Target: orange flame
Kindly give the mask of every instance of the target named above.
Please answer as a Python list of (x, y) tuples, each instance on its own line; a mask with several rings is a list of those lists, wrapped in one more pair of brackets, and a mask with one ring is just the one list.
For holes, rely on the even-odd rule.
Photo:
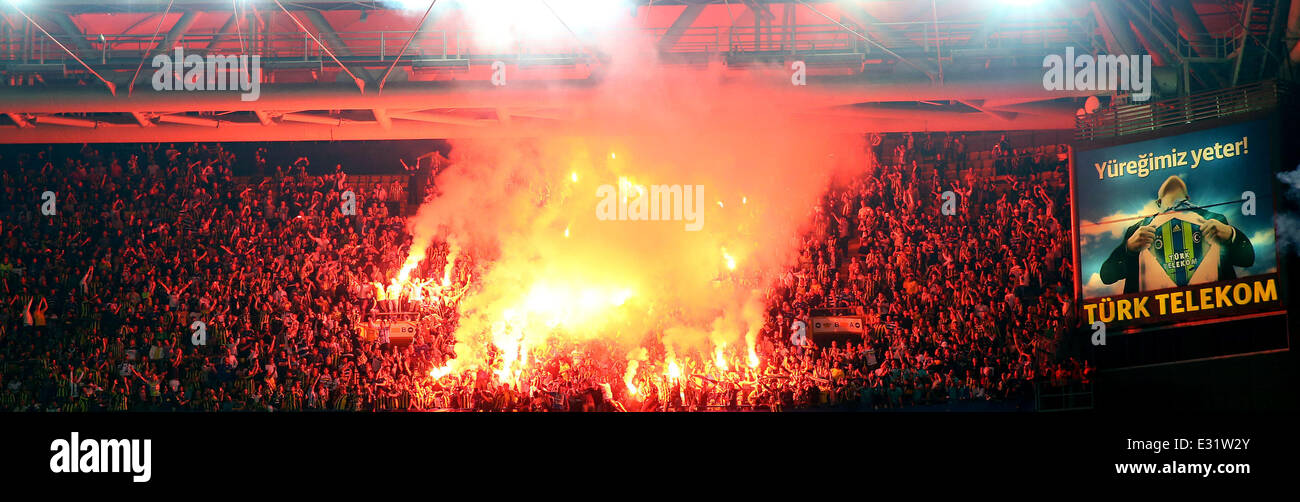
[[(576, 137), (549, 133), (522, 141), (453, 141), (453, 161), (436, 176), (440, 194), (426, 201), (408, 222), (414, 244), (396, 279), (403, 286), (415, 276), (430, 244), (445, 237), (450, 247), (442, 274), (430, 270), (435, 287), (411, 295), (417, 304), (449, 297), (442, 288), (456, 289), (458, 369), (489, 369), (499, 379), (515, 378), (532, 356), (542, 357), (554, 339), (611, 341), (625, 350), (651, 337), (695, 359), (629, 360), (624, 385), (680, 379), (695, 362), (735, 372), (760, 365), (751, 335), (764, 323), (764, 291), (798, 256), (798, 232), (836, 170), (847, 164), (859, 141), (838, 133), (841, 124), (791, 113), (785, 103), (762, 99), (770, 94), (765, 84), (742, 82), (702, 84), (697, 72), (667, 72), (653, 80), (644, 79), (635, 58), (623, 58), (605, 85), (650, 99), (596, 98), (600, 112), (582, 119), (597, 128), (628, 123), (630, 118), (650, 117), (619, 128), (617, 136)], [(773, 130), (761, 124), (790, 122), (800, 125), (801, 134)], [(703, 106), (661, 106), (687, 97)], [(746, 280), (727, 274), (745, 263)], [(737, 344), (743, 332), (747, 343), (744, 363)], [(807, 163), (807, 169), (790, 170), (791, 162)], [(376, 297), (392, 299), (379, 283)], [(721, 340), (734, 347), (729, 361)], [(468, 260), (451, 237), (461, 238)], [(755, 206), (747, 206), (748, 195), (755, 195)]]
[(671, 350), (666, 357), (666, 366), (665, 375), (672, 381), (680, 380), (682, 376), (682, 371), (675, 358)]
[(640, 362), (636, 360), (632, 360), (628, 362), (627, 370), (624, 375), (624, 381), (630, 394), (635, 395), (638, 393), (638, 389), (634, 382), (636, 372)]
[(432, 369), (429, 373), (430, 377), (436, 380), (440, 379), (449, 374), (453, 371), (452, 365), (449, 361), (449, 363), (441, 367), (436, 368)]

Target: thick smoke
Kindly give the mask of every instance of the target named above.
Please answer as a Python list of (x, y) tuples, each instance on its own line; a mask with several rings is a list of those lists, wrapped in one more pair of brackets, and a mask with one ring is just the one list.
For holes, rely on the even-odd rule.
[[(659, 339), (676, 355), (710, 354), (722, 343), (732, 352), (750, 347), (763, 322), (764, 290), (794, 262), (802, 243), (801, 231), (836, 170), (860, 167), (861, 138), (790, 103), (803, 89), (791, 85), (788, 70), (747, 71), (752, 81), (729, 77), (725, 69), (675, 69), (644, 57), (654, 52), (627, 42), (620, 46), (600, 45), (611, 59), (601, 67), (602, 82), (566, 131), (609, 131), (605, 134), (558, 133), (519, 139), (453, 140), (452, 164), (434, 179), (438, 195), (425, 202), (410, 223), (414, 256), (422, 257), (427, 247), (437, 240), (455, 239), (461, 249), (475, 257), (482, 272), (461, 303), (461, 323), (457, 331), (457, 365), (483, 363), (490, 342), (509, 359), (521, 351), (541, 349), (550, 338), (611, 340), (622, 348), (617, 357)], [(672, 185), (703, 187), (702, 229), (688, 232), (689, 221), (603, 221), (597, 217), (601, 184), (617, 188), (622, 184), (630, 204), (640, 195), (635, 186)], [(684, 200), (689, 213), (696, 201)]]
[[(1275, 221), (1277, 244), (1283, 252), (1295, 253), (1300, 247), (1300, 217), (1290, 211), (1277, 213)], [(1293, 202), (1300, 203), (1300, 165), (1295, 170), (1278, 173), (1277, 178), (1287, 186), (1286, 197)]]

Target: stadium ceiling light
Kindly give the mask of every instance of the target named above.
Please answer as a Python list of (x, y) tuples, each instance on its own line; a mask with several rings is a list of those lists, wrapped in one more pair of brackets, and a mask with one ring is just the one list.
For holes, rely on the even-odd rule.
[(430, 0), (384, 0), (380, 3), (393, 7), (399, 8), (405, 10), (422, 10), (428, 8)]
[(1047, 4), (1049, 0), (995, 0), (1000, 6), (1012, 8), (1034, 8), (1041, 7)]
[[(476, 43), (497, 49), (505, 49), (517, 43), (552, 43), (558, 41), (572, 42), (575, 34), (583, 37), (613, 29), (630, 18), (629, 0), (475, 0), (452, 2), (439, 2), (434, 9), (456, 9), (460, 15)], [(429, 6), (425, 2), (421, 8)]]

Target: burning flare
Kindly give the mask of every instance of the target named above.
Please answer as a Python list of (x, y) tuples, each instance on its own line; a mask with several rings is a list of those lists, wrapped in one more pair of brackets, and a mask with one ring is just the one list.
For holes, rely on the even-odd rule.
[(635, 382), (635, 376), (640, 362), (647, 359), (647, 350), (643, 348), (637, 348), (628, 353), (628, 359), (627, 368), (624, 374), (624, 382), (630, 394), (635, 396), (639, 394), (639, 389)]
[[(455, 343), (455, 357), (430, 377), (475, 369), (488, 371), (500, 382), (521, 382), (556, 346), (599, 341), (620, 351), (630, 350), (622, 382), (635, 395), (638, 382), (681, 381), (686, 368), (713, 366), (726, 373), (758, 367), (757, 337), (765, 322), (766, 293), (796, 261), (810, 213), (840, 166), (861, 166), (862, 139), (839, 120), (789, 107), (788, 75), (778, 72), (771, 82), (730, 78), (704, 70), (673, 67), (646, 75), (646, 47), (600, 47), (611, 55), (599, 91), (571, 129), (524, 139), (454, 140), (449, 163), (432, 182), (439, 194), (425, 201), (407, 224), (413, 242), (405, 260), (386, 284), (374, 282), (376, 300), (418, 311), (433, 306), (454, 306), (454, 323), (447, 324)], [(597, 218), (598, 185), (619, 186), (649, 204), (650, 220)], [(700, 204), (702, 228), (683, 232), (683, 200), (655, 200), (690, 186), (704, 186), (718, 204)], [(446, 242), (446, 261), (440, 272), (420, 268), (435, 242)], [(737, 356), (743, 338), (745, 364), (727, 360), (726, 346)], [(645, 348), (664, 353), (663, 360), (650, 361)], [(603, 131), (588, 137), (571, 136), (575, 130)]]

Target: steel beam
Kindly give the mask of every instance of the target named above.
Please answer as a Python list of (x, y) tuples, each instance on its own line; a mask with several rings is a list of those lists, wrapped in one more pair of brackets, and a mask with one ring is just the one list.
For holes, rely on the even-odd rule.
[(1130, 3), (1122, 3), (1128, 10), (1133, 25), (1136, 29), (1144, 46), (1153, 57), (1155, 65), (1162, 65), (1183, 64), (1182, 56), (1177, 53), (1177, 46), (1156, 28), (1147, 17), (1138, 11), (1138, 7)]
[(193, 126), (208, 127), (217, 127), (221, 125), (222, 121), (212, 119), (176, 114), (177, 115), (168, 114), (157, 117), (160, 123), (166, 123)]
[(53, 115), (37, 115), (33, 121), (38, 124), (47, 124), (68, 126), (88, 128), (95, 128), (99, 123), (98, 121), (69, 117), (65, 117)]
[(420, 122), (474, 127), (485, 127), (493, 123), (493, 121), (474, 119), (433, 112), (398, 112), (389, 114), (393, 118)]
[[(329, 48), (342, 59), (352, 58), (354, 54), (349, 47), (336, 32), (320, 11), (312, 10), (306, 10), (302, 14), (306, 21), (315, 27), (323, 42), (327, 43)], [(369, 83), (373, 83), (377, 80), (374, 75), (364, 67), (353, 64), (346, 66), (355, 74), (364, 79)]]
[(304, 113), (286, 113), (280, 116), (281, 121), (295, 122), (335, 126), (339, 125), (343, 125), (346, 121), (340, 117), (328, 116)]
[(155, 125), (146, 114), (139, 112), (131, 112), (130, 114), (135, 121), (142, 127), (150, 127)]
[(1130, 55), (1137, 54), (1137, 42), (1128, 20), (1115, 4), (1109, 1), (1102, 0), (1091, 2), (1091, 7), (1102, 30), (1103, 37), (1106, 41), (1107, 49), (1110, 54)]
[(85, 52), (89, 52), (93, 51), (93, 47), (87, 42), (85, 34), (76, 25), (70, 16), (66, 14), (55, 14), (49, 17), (60, 27), (65, 36), (69, 37), (73, 45), (78, 51)]
[(17, 127), (22, 128), (27, 128), (33, 126), (22, 115), (14, 113), (7, 113), (6, 116), (10, 118), (14, 122)]
[(376, 122), (382, 126), (386, 130), (390, 130), (392, 127), (392, 122), (385, 109), (373, 109), (372, 112)]
[(998, 111), (985, 108), (985, 107), (970, 100), (958, 100), (963, 104), (1002, 122), (1010, 122), (1016, 115), (1011, 112)]
[(1168, 6), (1181, 34), (1191, 42), (1192, 47), (1200, 57), (1216, 57), (1216, 54), (1208, 54), (1204, 52), (1205, 48), (1213, 45), (1213, 41), (1209, 37), (1208, 31), (1200, 16), (1192, 5), (1191, 0), (1168, 0)]
[(151, 55), (162, 53), (171, 49), (175, 44), (193, 25), (201, 15), (198, 11), (185, 11), (169, 30), (163, 40), (151, 51)]
[(687, 6), (679, 15), (658, 42), (657, 47), (662, 51), (667, 51), (674, 47), (681, 37), (694, 23), (698, 18), (700, 14), (704, 11), (705, 5), (701, 4), (692, 4)]
[(1289, 8), (1287, 20), (1287, 32), (1286, 39), (1290, 45), (1289, 50), (1289, 60), (1292, 65), (1300, 64), (1300, 0), (1292, 0)]
[(219, 45), (224, 42), (229, 33), (237, 29), (236, 24), (238, 21), (238, 16), (232, 14), (213, 37), (206, 47), (206, 50), (211, 51), (216, 50)]
[[(859, 34), (867, 41), (900, 60), (920, 70), (933, 80), (937, 76), (938, 70), (936, 65), (927, 59), (917, 61), (905, 58), (899, 55), (880, 42), (879, 38), (883, 35), (883, 38), (896, 48), (903, 48), (923, 50), (921, 46), (907, 37), (899, 30), (889, 25), (881, 25), (880, 21), (859, 5), (855, 3), (849, 3), (841, 7), (841, 13), (849, 20), (863, 29), (866, 33)], [(814, 7), (798, 0), (802, 4), (819, 13)], [(873, 32), (877, 36), (872, 36)]]
[[(67, 128), (39, 127), (22, 129), (11, 127), (0, 134), (0, 144), (33, 143), (37, 144), (97, 142), (116, 143), (161, 142), (318, 141), (533, 137), (544, 134), (599, 136), (616, 136), (637, 133), (637, 126), (604, 124), (600, 127), (582, 123), (552, 123), (527, 125), (517, 122), (512, 126), (474, 127), (428, 122), (407, 122), (387, 130), (375, 122), (357, 122), (334, 126), (309, 123), (284, 123), (271, 127), (250, 123), (221, 122), (214, 124), (200, 118), (169, 116), (171, 122), (187, 121), (187, 123), (164, 123), (152, 128), (130, 127), (111, 127), (107, 124), (83, 121), (74, 125), (85, 128), (70, 132)], [(1074, 126), (1073, 112), (1051, 115), (1019, 114), (1009, 121), (992, 120), (984, 113), (944, 113), (867, 111), (862, 113), (846, 112), (802, 115), (801, 120), (833, 126), (836, 132), (853, 135), (869, 132), (936, 131), (1067, 130)]]
[(1234, 58), (1230, 82), (1231, 86), (1237, 86), (1239, 79), (1241, 66), (1250, 45), (1249, 38), (1250, 25), (1253, 14), (1255, 0), (1245, 0), (1241, 23), (1241, 27), (1245, 36), (1242, 40), (1240, 45), (1237, 49), (1236, 57)]
[[(47, 87), (37, 94), (26, 88), (0, 87), (0, 113), (127, 113), (135, 111), (169, 113), (200, 111), (310, 110), (361, 110), (386, 109), (396, 118), (392, 110), (419, 110), (435, 108), (566, 108), (615, 98), (598, 84), (585, 81), (566, 83), (536, 84), (525, 82), (501, 88), (485, 83), (457, 83), (408, 81), (391, 83), (382, 95), (357, 93), (352, 85), (345, 83), (315, 84), (287, 84), (263, 83), (258, 101), (242, 101), (240, 91), (156, 91), (148, 88), (125, 98), (114, 98), (83, 87)], [(788, 77), (765, 80), (760, 84), (744, 86), (743, 90), (764, 93), (765, 98), (772, 106), (833, 106), (854, 103), (888, 101), (978, 99), (1049, 99), (1103, 94), (1103, 91), (1049, 91), (1042, 88), (1042, 69), (1004, 71), (995, 75), (982, 71), (948, 74), (944, 85), (933, 85), (930, 81), (911, 76), (833, 79), (829, 77), (820, 78), (815, 85), (795, 87), (788, 84)]]

